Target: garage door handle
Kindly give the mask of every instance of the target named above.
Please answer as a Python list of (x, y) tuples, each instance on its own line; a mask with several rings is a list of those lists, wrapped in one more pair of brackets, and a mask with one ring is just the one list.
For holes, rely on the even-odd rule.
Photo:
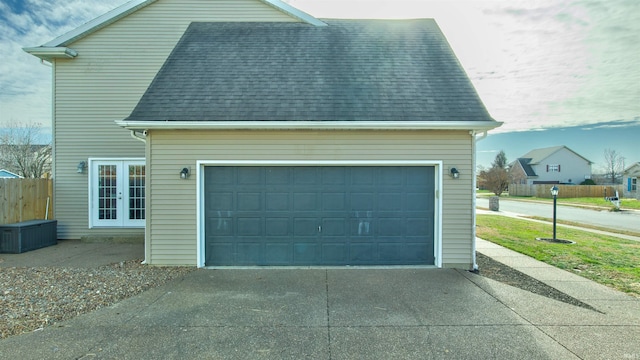
[(318, 226), (318, 232), (321, 232), (321, 228), (322, 230), (321, 226)]

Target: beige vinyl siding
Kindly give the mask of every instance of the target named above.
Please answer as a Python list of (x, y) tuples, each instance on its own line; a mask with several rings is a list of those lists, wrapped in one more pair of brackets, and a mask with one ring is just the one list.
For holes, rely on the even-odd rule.
[[(147, 260), (154, 265), (196, 265), (197, 239), (197, 201), (196, 197), (197, 161), (242, 160), (266, 161), (303, 160), (328, 161), (443, 161), (443, 261), (443, 265), (470, 269), (472, 262), (472, 227), (474, 212), (472, 208), (472, 138), (467, 131), (198, 131), (154, 130), (148, 134), (149, 158), (146, 171), (150, 178), (147, 189), (153, 196), (148, 203), (148, 215), (147, 228), (150, 244)], [(184, 167), (191, 167), (192, 175), (188, 180), (179, 179), (179, 171)], [(448, 169), (454, 165), (462, 174), (456, 181), (447, 175)]]
[(57, 60), (54, 65), (54, 87), (55, 207), (59, 227), (58, 234), (61, 239), (72, 239), (87, 235), (142, 234), (143, 229), (88, 229), (88, 175), (76, 173), (77, 164), (90, 158), (140, 158), (144, 157), (144, 144), (131, 138), (129, 132), (117, 126), (113, 121), (124, 119), (129, 115), (175, 45), (189, 24), (194, 21), (298, 21), (293, 18), (257, 0), (160, 0), (68, 46), (79, 53), (77, 58), (69, 60)]

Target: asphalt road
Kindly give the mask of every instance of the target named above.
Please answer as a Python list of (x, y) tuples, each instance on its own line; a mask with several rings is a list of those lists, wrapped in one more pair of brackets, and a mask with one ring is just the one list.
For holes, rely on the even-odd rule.
[[(567, 206), (557, 205), (557, 219), (608, 228), (632, 231), (640, 233), (640, 211), (630, 211), (612, 212), (605, 210), (594, 210)], [(553, 217), (553, 204), (508, 200), (501, 197), (499, 210), (518, 214), (551, 218)], [(489, 201), (488, 197), (478, 197), (476, 203), (478, 207), (489, 208)]]

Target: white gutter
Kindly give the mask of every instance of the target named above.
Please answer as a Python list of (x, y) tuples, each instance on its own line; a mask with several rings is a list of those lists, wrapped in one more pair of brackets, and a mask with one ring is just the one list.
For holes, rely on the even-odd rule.
[(500, 126), (502, 122), (492, 121), (135, 121), (117, 120), (117, 125), (130, 130), (149, 130), (153, 129), (164, 130), (283, 130), (461, 130), (486, 131)]
[(476, 143), (479, 141), (484, 139), (487, 135), (487, 131), (484, 131), (481, 137), (478, 138), (475, 131), (470, 131), (470, 135), (473, 137), (472, 150), (472, 154), (474, 154), (472, 161), (472, 210), (474, 214), (472, 222), (472, 252), (473, 272), (479, 272), (477, 261), (476, 250), (477, 250), (476, 231), (476, 217), (475, 213), (477, 204), (477, 198), (476, 190), (477, 186), (476, 161), (477, 154), (476, 153)]

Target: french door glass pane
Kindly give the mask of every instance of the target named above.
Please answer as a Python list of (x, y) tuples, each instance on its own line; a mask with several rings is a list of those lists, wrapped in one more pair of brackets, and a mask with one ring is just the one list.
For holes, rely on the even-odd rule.
[(111, 219), (117, 219), (117, 173), (115, 165), (98, 165), (98, 217), (100, 220)]
[(145, 165), (129, 165), (129, 220), (141, 220), (145, 219)]

